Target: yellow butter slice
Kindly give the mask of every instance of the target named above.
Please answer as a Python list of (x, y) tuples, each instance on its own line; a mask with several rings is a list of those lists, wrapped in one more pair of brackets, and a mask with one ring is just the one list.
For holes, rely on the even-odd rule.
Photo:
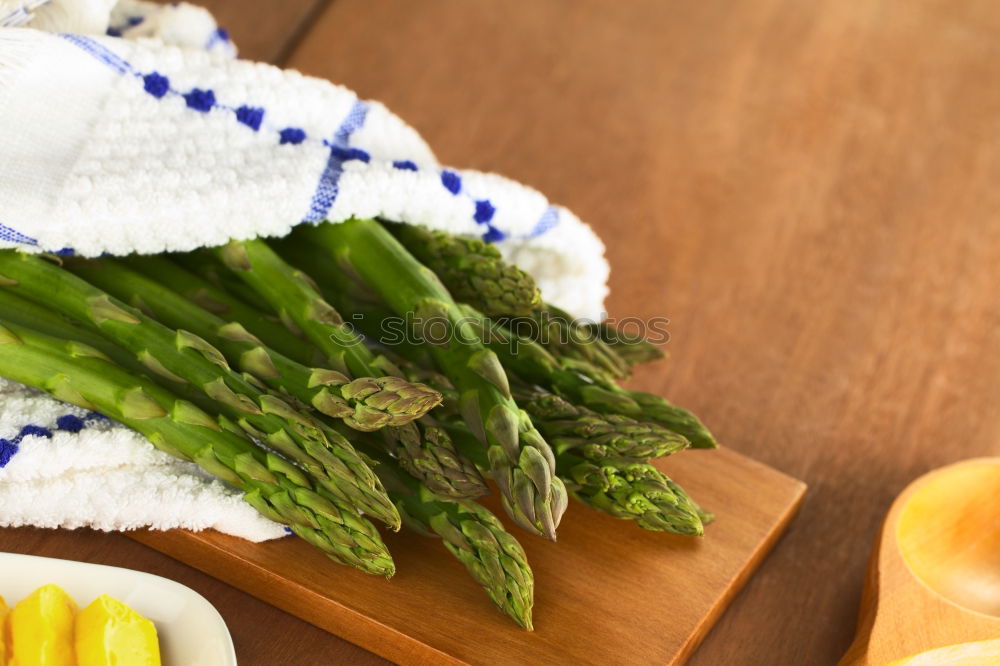
[(7, 662), (7, 650), (8, 638), (7, 640), (8, 629), (6, 619), (10, 610), (3, 597), (0, 595), (0, 666), (5, 666)]
[(77, 666), (161, 666), (160, 656), (156, 630), (154, 624), (124, 604), (107, 595), (102, 595), (79, 613), (76, 619), (76, 648)]
[(37, 589), (27, 597), (16, 604), (7, 619), (9, 625), (8, 666), (74, 666), (74, 617), (79, 606), (57, 585), (47, 585)]

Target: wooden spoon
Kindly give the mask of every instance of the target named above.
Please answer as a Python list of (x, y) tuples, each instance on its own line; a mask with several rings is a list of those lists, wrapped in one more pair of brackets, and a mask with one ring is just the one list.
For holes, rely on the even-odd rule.
[(884, 523), (871, 558), (863, 594), (857, 634), (854, 642), (841, 662), (841, 666), (877, 666), (947, 645), (1000, 638), (1000, 458), (981, 458), (956, 463), (931, 472), (911, 483), (894, 502)]
[(912, 657), (893, 662), (886, 666), (997, 666), (1000, 662), (1000, 639), (952, 645), (928, 651)]

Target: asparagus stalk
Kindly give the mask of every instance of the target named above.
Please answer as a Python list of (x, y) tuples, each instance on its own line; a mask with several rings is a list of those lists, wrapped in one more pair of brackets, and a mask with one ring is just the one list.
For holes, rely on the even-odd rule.
[(522, 323), (538, 334), (534, 339), (542, 343), (557, 357), (564, 355), (590, 364), (613, 377), (621, 378), (628, 376), (629, 366), (612, 348), (565, 312), (552, 305), (542, 303), (539, 291), (532, 277), (516, 266), (505, 261), (496, 247), (476, 238), (458, 236), (419, 226), (395, 223), (384, 223), (386, 228), (422, 263), (436, 273), (456, 301), (468, 304), (488, 317), (503, 318), (517, 331)]
[(484, 589), (497, 608), (523, 627), (531, 631), (534, 583), (533, 575), (522, 547), (491, 512), (474, 501), (445, 499), (435, 495), (424, 485), (407, 476), (394, 473), (391, 463), (373, 451), (372, 455), (383, 463), (376, 467), (391, 496), (395, 501), (406, 526), (425, 535), (441, 537), (445, 546), (466, 568), (470, 574)]
[[(604, 414), (573, 404), (559, 396), (536, 387), (528, 389), (520, 388), (515, 397), (518, 403), (529, 415), (532, 421), (557, 452), (574, 449), (590, 460), (598, 461), (609, 458), (641, 460), (668, 456), (691, 445), (686, 437), (659, 424), (639, 420), (619, 414)], [(406, 344), (394, 344), (392, 348), (409, 358), (392, 358), (393, 363), (412, 381), (426, 382), (440, 392), (444, 398), (444, 408), (453, 412), (458, 404), (457, 392), (446, 377), (411, 360), (423, 355), (425, 348)], [(356, 293), (343, 278), (334, 276), (344, 309), (362, 315), (354, 320), (362, 331), (377, 342), (381, 340), (380, 322), (391, 316), (381, 305), (368, 305), (354, 302), (348, 294)]]
[[(254, 335), (264, 341), (266, 345), (279, 353), (304, 365), (311, 366), (316, 360), (313, 346), (295, 335), (273, 317), (246, 303), (164, 255), (144, 255), (117, 259), (133, 270), (143, 274), (228, 322), (239, 322)], [(175, 258), (179, 255), (169, 255)]]
[(356, 507), (398, 529), (400, 521), (397, 511), (386, 495), (377, 478), (364, 462), (341, 454), (351, 446), (345, 439), (332, 446), (327, 433), (310, 417), (295, 410), (283, 399), (260, 389), (229, 367), (221, 353), (201, 338), (187, 331), (170, 329), (41, 257), (0, 250), (0, 288), (9, 289), (24, 297), (49, 306), (91, 328), (133, 353), (149, 371), (174, 381), (187, 382), (214, 400), (219, 412), (268, 445), (298, 462), (347, 510)]
[(512, 264), (505, 262), (497, 248), (475, 238), (457, 236), (419, 226), (386, 222), (386, 227), (413, 256), (437, 274), (447, 289), (457, 301), (468, 303), (490, 316), (529, 316), (541, 306), (540, 292), (531, 276)]
[(566, 508), (567, 498), (563, 484), (555, 475), (555, 462), (551, 449), (511, 396), (506, 376), (495, 354), (488, 350), (466, 322), (461, 310), (431, 271), (419, 263), (378, 223), (372, 220), (353, 220), (340, 224), (328, 224), (303, 229), (303, 237), (326, 253), (329, 259), (360, 276), (401, 318), (415, 317), (413, 332), (427, 344), (440, 371), (449, 378), (459, 392), (460, 409), (465, 419), (488, 452), (491, 476), (500, 488), (505, 509), (518, 524), (535, 533), (554, 539), (557, 525)]
[[(398, 428), (386, 428), (379, 433), (382, 437), (382, 446), (397, 459), (401, 468), (426, 485), (432, 492), (452, 499), (472, 499), (489, 494), (489, 489), (476, 465), (457, 449), (447, 431), (429, 414), (414, 423)], [(388, 360), (392, 362), (383, 366), (392, 375), (403, 377), (415, 382), (426, 382), (440, 392), (451, 396), (451, 404), (441, 406), (449, 411), (457, 408), (458, 400), (457, 393), (447, 378), (433, 370), (427, 370), (393, 354)]]
[(588, 374), (605, 376), (609, 381), (628, 377), (630, 370), (628, 363), (583, 324), (574, 319), (570, 314), (548, 303), (545, 308), (535, 313), (529, 318), (507, 317), (498, 320), (519, 337), (530, 339), (540, 344), (558, 360), (566, 359), (574, 362), (580, 367), (586, 367)]
[(237, 276), (219, 261), (214, 248), (203, 248), (190, 252), (170, 255), (170, 258), (184, 268), (197, 275), (205, 281), (215, 286), (217, 290), (229, 294), (231, 298), (266, 313), (264, 316), (284, 327), (287, 333), (301, 342), (308, 342), (303, 332), (295, 327), (293, 322), (278, 317), (277, 312), (271, 312), (268, 304), (262, 301), (262, 296)]
[(32, 329), (40, 333), (67, 341), (79, 342), (96, 349), (119, 365), (138, 375), (148, 374), (148, 370), (129, 352), (89, 329), (79, 325), (51, 310), (34, 302), (24, 299), (7, 289), (0, 289), (0, 312), (3, 318), (10, 323)]
[(664, 358), (665, 354), (660, 347), (640, 336), (630, 335), (606, 322), (585, 325), (589, 330), (613, 350), (617, 356), (626, 362), (630, 368), (640, 364), (654, 361)]
[[(327, 303), (310, 277), (287, 263), (263, 241), (232, 242), (216, 252), (221, 261), (250, 286), (259, 292), (273, 308), (300, 330), (336, 364), (352, 372), (385, 375), (391, 363), (368, 350), (363, 341), (350, 327), (345, 326), (334, 308)], [(472, 467), (457, 456), (448, 456), (448, 437), (439, 430), (419, 425), (401, 430), (388, 430), (383, 433), (387, 444), (410, 473), (434, 486), (439, 492), (462, 497), (483, 495), (486, 488)], [(440, 401), (440, 395), (435, 392), (435, 404)], [(392, 377), (396, 381), (404, 381), (398, 377)]]
[(472, 499), (489, 494), (489, 489), (475, 465), (463, 455), (457, 451), (447, 431), (430, 417), (424, 417), (419, 424), (411, 424), (397, 428), (387, 428), (380, 432), (383, 447), (396, 459), (400, 467), (415, 479), (419, 480), (432, 492), (440, 496), (456, 499)]
[(592, 373), (590, 365), (565, 358), (557, 359), (542, 346), (528, 338), (518, 336), (502, 324), (485, 319), (479, 313), (467, 306), (462, 306), (468, 326), (475, 328), (488, 347), (496, 353), (507, 370), (526, 381), (543, 387), (564, 397), (571, 402), (604, 414), (616, 414), (655, 422), (687, 438), (693, 448), (717, 448), (718, 444), (705, 426), (689, 411), (672, 404), (662, 397), (647, 393), (623, 389), (601, 373)]
[(559, 455), (558, 464), (561, 475), (567, 480), (567, 487), (574, 498), (591, 507), (620, 519), (634, 520), (639, 527), (653, 531), (663, 531), (689, 536), (702, 536), (704, 532), (701, 509), (694, 503), (683, 489), (655, 467), (647, 463), (609, 460), (596, 463), (570, 453)]
[[(588, 460), (578, 450), (562, 452), (557, 458), (557, 469), (568, 490), (574, 498), (590, 507), (621, 519), (635, 520), (641, 528), (653, 531), (665, 531), (687, 535), (702, 535), (704, 525), (714, 517), (696, 505), (679, 486), (650, 464), (629, 459), (608, 458), (600, 460)], [(490, 463), (466, 425), (451, 419), (442, 422), (460, 450), (483, 469)]]
[(322, 495), (299, 469), (275, 454), (266, 452), (244, 438), (221, 428), (211, 416), (148, 380), (133, 376), (115, 365), (100, 352), (81, 343), (52, 338), (6, 321), (0, 321), (0, 375), (47, 392), (56, 398), (101, 413), (139, 431), (159, 449), (184, 460), (193, 461), (208, 472), (243, 490), (245, 499), (266, 517), (282, 523), (335, 560), (372, 573), (390, 576), (394, 571), (394, 563), (373, 525), (354, 512), (341, 509)]
[(398, 505), (409, 525), (417, 523), (427, 526), (444, 540), (445, 547), (462, 562), (473, 577), (485, 590), (497, 608), (506, 614), (527, 630), (532, 631), (533, 577), (522, 547), (495, 516), (482, 506), (471, 500), (433, 501), (426, 490), (422, 490), (415, 498), (402, 501)]
[(214, 250), (219, 260), (265, 300), (290, 327), (299, 330), (326, 355), (331, 367), (354, 377), (370, 376), (377, 377), (386, 374), (378, 369), (378, 360), (349, 325), (345, 325), (339, 313), (323, 299), (315, 285), (307, 275), (288, 264), (261, 239), (235, 241)]
[(420, 417), (441, 401), (440, 394), (428, 387), (394, 377), (348, 379), (345, 375), (333, 370), (306, 367), (266, 347), (237, 322), (227, 322), (157, 283), (113, 260), (70, 262), (69, 267), (75, 274), (149, 314), (170, 327), (191, 331), (219, 349), (233, 365), (259, 379), (272, 388), (288, 394), (329, 416), (342, 419), (353, 428), (364, 431), (376, 430), (387, 425), (402, 425)]
[[(397, 428), (386, 428), (380, 431), (382, 447), (396, 458), (401, 468), (415, 478), (421, 481), (434, 493), (453, 499), (472, 499), (489, 494), (489, 489), (475, 464), (457, 449), (445, 429), (431, 415), (426, 415), (414, 423)], [(444, 376), (434, 371), (426, 370), (399, 357), (392, 357), (391, 364), (383, 364), (384, 369), (391, 374), (416, 382), (426, 381), (443, 395), (446, 391), (452, 398), (452, 404), (457, 405), (458, 399), (454, 388)], [(452, 410), (452, 405), (441, 405), (445, 409)]]
[[(391, 374), (407, 377), (410, 381), (425, 382), (408, 373), (400, 372), (400, 364), (403, 357), (412, 361), (417, 358), (426, 368), (434, 364), (427, 346), (412, 337), (406, 329), (404, 320), (392, 314), (378, 294), (357, 275), (352, 273), (349, 266), (343, 266), (331, 261), (325, 252), (319, 251), (300, 232), (274, 243), (278, 252), (297, 268), (305, 271), (315, 282), (320, 294), (340, 312), (349, 312), (351, 325), (356, 328), (372, 343), (383, 351), (379, 357), (379, 367)], [(427, 376), (438, 379), (442, 377), (438, 372)], [(450, 383), (446, 381), (449, 389), (454, 390)], [(431, 383), (436, 390), (441, 389)]]
[(581, 406), (574, 405), (559, 396), (536, 389), (518, 396), (518, 401), (558, 453), (573, 450), (592, 462), (610, 459), (627, 459), (638, 461), (669, 456), (688, 447), (690, 443), (685, 437), (655, 423), (643, 422), (619, 414), (601, 414)]
[[(366, 438), (366, 442), (377, 448), (383, 448), (396, 458), (400, 466), (411, 475), (425, 483), (435, 493), (454, 498), (475, 498), (489, 493), (488, 488), (475, 466), (456, 450), (445, 432), (434, 424), (432, 419), (425, 417), (419, 421), (395, 427), (387, 427), (380, 430), (377, 436)], [(401, 373), (395, 364), (382, 357), (376, 359), (380, 371), (387, 372), (386, 380), (397, 377), (405, 378), (416, 384), (420, 381)], [(218, 290), (211, 293), (213, 298), (219, 300), (236, 299), (227, 292)], [(193, 264), (195, 259), (187, 259), (186, 263)], [(268, 335), (267, 331), (262, 331), (263, 335)]]
[(673, 404), (660, 396), (640, 391), (629, 390), (625, 392), (640, 408), (642, 417), (651, 420), (687, 437), (691, 442), (691, 447), (706, 449), (719, 447), (714, 437), (696, 416), (688, 410)]
[[(610, 458), (643, 460), (668, 456), (691, 446), (686, 437), (658, 423), (643, 421), (619, 414), (603, 414), (570, 402), (541, 388), (519, 386), (514, 393), (518, 405), (527, 412), (533, 422), (557, 453), (574, 448), (591, 460)], [(422, 357), (418, 363), (412, 360), (422, 354), (423, 348), (415, 348), (409, 345), (393, 346), (408, 358), (392, 358), (393, 362), (409, 380), (426, 382), (440, 392), (444, 400), (442, 408), (452, 413), (457, 409), (458, 395), (453, 385), (443, 375), (420, 365), (426, 361)], [(355, 321), (368, 336), (378, 340), (379, 322), (391, 315), (373, 305), (364, 310), (364, 317)], [(353, 313), (355, 305), (349, 305)]]

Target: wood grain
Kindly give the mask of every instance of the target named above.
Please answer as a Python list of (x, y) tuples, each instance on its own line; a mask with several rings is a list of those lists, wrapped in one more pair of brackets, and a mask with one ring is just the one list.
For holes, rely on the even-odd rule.
[[(665, 392), (703, 416), (727, 445), (810, 482), (810, 494), (789, 533), (692, 658), (694, 665), (836, 664), (852, 637), (868, 552), (892, 498), (920, 473), (959, 458), (1000, 453), (1000, 268), (1000, 87), (1000, 6), (988, 0), (912, 0), (905, 2), (662, 0), (422, 0), (335, 0), (288, 63), (380, 99), (421, 131), (447, 163), (499, 171), (532, 184), (594, 224), (606, 240), (612, 267), (611, 315), (670, 316), (672, 362), (641, 372), (636, 385)], [(3, 529), (0, 549), (96, 560), (159, 572), (205, 591), (238, 634), (241, 664), (377, 663), (379, 659), (119, 536)], [(246, 56), (271, 57), (248, 42), (270, 34), (282, 7), (304, 2), (208, 0), (237, 14), (224, 19)]]
[(240, 58), (281, 64), (303, 33), (309, 29), (314, 19), (332, 0), (256, 0), (252, 2), (245, 0), (197, 0), (197, 4), (211, 11), (219, 25), (228, 31), (237, 46)]
[(959, 458), (1000, 453), (1000, 188), (1000, 47), (1000, 6), (987, 0), (914, 0), (907, 2), (660, 0), (433, 1), (337, 0), (288, 61), (308, 73), (331, 78), (383, 102), (418, 128), (446, 163), (498, 171), (532, 184), (592, 223), (606, 240), (612, 267), (610, 314), (671, 317), (671, 364), (641, 372), (636, 385), (662, 392), (702, 415), (725, 444), (809, 482), (811, 493), (789, 534), (691, 661), (695, 664), (834, 664), (851, 641), (868, 552), (891, 500), (911, 479), (932, 468)]
[[(535, 632), (524, 632), (495, 610), (458, 561), (448, 556), (439, 541), (404, 532), (386, 538), (397, 564), (397, 575), (389, 582), (331, 563), (323, 554), (297, 538), (257, 545), (213, 532), (135, 532), (132, 537), (400, 664), (683, 663), (779, 537), (803, 498), (803, 484), (731, 451), (687, 451), (657, 463), (717, 515), (705, 540), (648, 532), (576, 505), (560, 526), (558, 544), (516, 533), (525, 548), (536, 578)], [(485, 503), (499, 515), (501, 511), (495, 496)]]

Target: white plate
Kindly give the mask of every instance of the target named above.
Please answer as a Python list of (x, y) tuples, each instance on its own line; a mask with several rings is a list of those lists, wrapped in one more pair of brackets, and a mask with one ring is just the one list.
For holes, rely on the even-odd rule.
[(186, 586), (162, 577), (122, 568), (56, 559), (0, 552), (0, 595), (12, 606), (39, 587), (51, 583), (59, 585), (83, 608), (101, 594), (107, 594), (126, 604), (145, 617), (153, 621), (157, 629), (164, 666), (235, 666), (237, 662), (231, 637), (222, 617), (206, 599)]

